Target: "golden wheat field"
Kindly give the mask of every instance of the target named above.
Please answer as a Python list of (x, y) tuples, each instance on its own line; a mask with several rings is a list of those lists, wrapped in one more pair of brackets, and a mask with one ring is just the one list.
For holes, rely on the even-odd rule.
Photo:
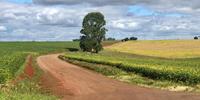
[(196, 40), (149, 40), (147, 41), (131, 41), (118, 43), (106, 48), (106, 49), (114, 51), (124, 52), (134, 54), (150, 56), (162, 57), (169, 58), (187, 58), (200, 57), (200, 41)]

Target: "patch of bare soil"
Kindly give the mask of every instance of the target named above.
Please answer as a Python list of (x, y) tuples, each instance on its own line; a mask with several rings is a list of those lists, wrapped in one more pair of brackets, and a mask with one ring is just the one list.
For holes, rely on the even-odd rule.
[(137, 86), (128, 84), (111, 79), (104, 76), (95, 72), (88, 70), (61, 60), (58, 57), (59, 54), (51, 54), (53, 55), (49, 55), (41, 56), (37, 58), (37, 62), (41, 68), (44, 72), (43, 76), (42, 77), (42, 86), (46, 89), (59, 96), (60, 96), (64, 97), (61, 99), (66, 100), (200, 100), (200, 94), (195, 93), (173, 92), (166, 91), (157, 89), (147, 88)]
[(29, 55), (26, 60), (25, 68), (23, 72), (24, 73), (22, 73), (18, 76), (16, 77), (18, 78), (14, 78), (16, 79), (12, 82), (15, 84), (16, 84), (21, 81), (27, 78), (29, 78), (29, 79), (33, 77), (35, 73), (35, 71), (32, 65), (32, 57), (33, 56)]

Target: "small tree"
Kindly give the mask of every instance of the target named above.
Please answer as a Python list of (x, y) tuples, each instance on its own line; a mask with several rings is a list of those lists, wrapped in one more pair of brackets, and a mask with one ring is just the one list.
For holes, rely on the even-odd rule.
[(74, 43), (76, 41), (80, 41), (80, 39), (73, 39)]
[(198, 37), (196, 36), (193, 38), (196, 40), (198, 40)]
[(113, 38), (110, 37), (105, 40), (109, 41), (115, 41), (117, 39)]
[(135, 37), (130, 37), (130, 40), (137, 40), (139, 38)]
[(128, 41), (129, 41), (129, 38), (128, 37), (123, 40)]
[(121, 40), (123, 42), (129, 41), (129, 38), (128, 37)]
[(82, 24), (82, 30), (80, 32), (82, 35), (80, 39), (80, 47), (83, 51), (92, 52), (98, 53), (99, 51), (103, 49), (101, 42), (102, 42), (102, 41), (105, 37), (106, 31), (108, 30), (104, 27), (106, 24), (106, 22), (104, 18), (104, 15), (99, 12), (91, 12), (93, 13), (88, 13), (85, 17)]

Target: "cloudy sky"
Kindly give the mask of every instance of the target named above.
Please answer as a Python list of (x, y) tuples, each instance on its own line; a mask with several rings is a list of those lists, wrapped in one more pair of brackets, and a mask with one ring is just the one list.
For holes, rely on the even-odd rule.
[(195, 36), (200, 35), (200, 5), (199, 0), (0, 0), (0, 41), (30, 41), (34, 40), (47, 41), (56, 41), (71, 40), (75, 38), (79, 38), (82, 20), (85, 15), (90, 12), (97, 11), (102, 12), (105, 16), (107, 22), (106, 26), (108, 30), (107, 37), (113, 37), (119, 39), (126, 37), (135, 36), (142, 40), (169, 39), (191, 39)]

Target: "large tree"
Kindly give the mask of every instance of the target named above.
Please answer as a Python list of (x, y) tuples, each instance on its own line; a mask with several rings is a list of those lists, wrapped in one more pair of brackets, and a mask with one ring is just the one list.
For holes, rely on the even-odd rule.
[(84, 51), (97, 53), (101, 50), (103, 49), (101, 42), (102, 42), (102, 41), (105, 37), (105, 36), (107, 29), (105, 28), (106, 22), (104, 18), (104, 15), (102, 13), (98, 12), (90, 12), (92, 13), (88, 13), (83, 20), (82, 26), (82, 30), (80, 31), (82, 35), (80, 39), (80, 48)]

